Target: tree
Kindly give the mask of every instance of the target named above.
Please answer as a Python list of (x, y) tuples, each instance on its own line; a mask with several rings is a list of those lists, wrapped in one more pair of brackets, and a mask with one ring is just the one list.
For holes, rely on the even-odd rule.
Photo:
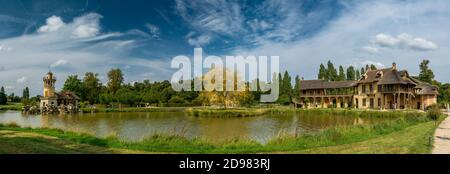
[(366, 70), (363, 68), (365, 67), (361, 68), (360, 74), (361, 76), (365, 74)]
[(318, 75), (318, 79), (323, 80), (328, 80), (327, 75), (327, 71), (324, 65), (322, 64), (320, 64), (319, 74)]
[(6, 105), (7, 103), (7, 97), (5, 93), (1, 92), (0, 93), (0, 105)]
[(24, 89), (23, 90), (22, 99), (26, 99), (25, 100), (29, 99), (30, 95), (29, 94), (29, 88), (27, 87)]
[(288, 72), (289, 71), (285, 71), (282, 81), (282, 86), (283, 88), (281, 90), (281, 94), (285, 94), (290, 97), (291, 97), (292, 93), (292, 86), (291, 81), (292, 81), (291, 77)]
[(87, 72), (84, 77), (83, 82), (85, 88), (86, 96), (86, 100), (89, 101), (90, 104), (94, 104), (94, 103), (98, 102), (100, 90), (101, 88), (101, 84), (98, 78), (98, 74), (95, 74), (91, 72)]
[(371, 70), (377, 70), (377, 67), (375, 65), (371, 64), (370, 67)]
[(80, 79), (79, 80), (77, 75), (69, 75), (65, 82), (63, 87), (63, 91), (69, 91), (73, 92), (83, 100), (85, 100), (85, 88), (83, 83)]
[(4, 87), (2, 86), (0, 90), (0, 93), (6, 94), (5, 91)]
[(435, 76), (434, 75), (433, 71), (430, 68), (429, 70), (428, 64), (431, 62), (428, 60), (423, 60), (419, 66), (420, 66), (420, 70), (419, 79), (420, 80), (424, 82), (426, 82), (430, 84), (432, 83)]
[(294, 98), (299, 97), (300, 95), (301, 86), (299, 85), (301, 85), (301, 81), (299, 76), (297, 75), (295, 78), (295, 84), (293, 94)]
[(356, 70), (355, 73), (356, 80), (359, 80), (361, 78), (361, 74), (359, 70)]
[(339, 66), (339, 74), (338, 81), (344, 81), (346, 78), (346, 74), (345, 74), (343, 66)]
[(347, 69), (347, 80), (354, 80), (356, 79), (356, 75), (355, 68), (353, 66), (349, 66)]
[(367, 64), (366, 63), (365, 71), (371, 70), (369, 65)]
[(115, 69), (111, 69), (108, 73), (107, 75), (108, 77), (108, 81), (107, 85), (109, 90), (114, 94), (116, 93), (118, 89), (120, 89), (121, 86), (124, 80), (122, 72), (119, 68)]
[(334, 66), (332, 62), (330, 61), (328, 61), (327, 66), (327, 72), (328, 80), (331, 81), (336, 81), (338, 80), (338, 76), (337, 71)]

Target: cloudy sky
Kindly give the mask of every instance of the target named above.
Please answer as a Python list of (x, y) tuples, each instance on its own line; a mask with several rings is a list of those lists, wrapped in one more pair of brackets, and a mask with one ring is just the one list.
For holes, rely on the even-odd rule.
[(179, 55), (192, 56), (195, 47), (202, 47), (206, 53), (222, 56), (229, 55), (250, 55), (280, 56), (280, 69), (311, 79), (316, 78), (317, 70), (321, 63), (331, 60), (336, 64), (362, 66), (369, 63), (379, 66), (389, 66), (396, 61), (400, 69), (408, 69), (411, 74), (418, 74), (419, 70), (418, 65), (422, 59), (429, 59), (438, 80), (450, 83), (450, 0), (378, 0), (374, 1), (330, 0), (281, 0), (244, 1), (208, 0), (198, 1), (186, 0), (130, 1), (110, 0), (106, 1), (84, 0), (0, 0), (0, 86), (5, 86), (8, 93), (13, 92), (20, 95), (23, 88), (29, 86), (33, 95), (42, 94), (42, 76), (50, 69), (58, 76), (57, 89), (61, 88), (67, 75), (76, 74), (82, 77), (86, 71), (98, 72), (101, 80), (106, 83), (105, 74), (111, 68), (117, 67), (123, 69), (127, 83), (147, 79), (154, 81), (169, 79), (175, 70), (170, 68), (170, 62), (173, 57)]

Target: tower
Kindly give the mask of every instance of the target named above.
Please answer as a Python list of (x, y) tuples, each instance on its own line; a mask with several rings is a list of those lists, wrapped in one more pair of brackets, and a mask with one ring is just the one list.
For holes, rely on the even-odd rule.
[(52, 72), (48, 72), (44, 78), (43, 77), (44, 87), (44, 92), (43, 96), (44, 98), (53, 97), (55, 96), (55, 86), (56, 78), (54, 77)]
[(51, 71), (50, 71), (43, 77), (44, 87), (44, 93), (40, 103), (41, 112), (43, 112), (46, 107), (48, 109), (49, 106), (58, 106), (58, 98), (56, 94), (55, 87), (56, 78), (55, 77)]

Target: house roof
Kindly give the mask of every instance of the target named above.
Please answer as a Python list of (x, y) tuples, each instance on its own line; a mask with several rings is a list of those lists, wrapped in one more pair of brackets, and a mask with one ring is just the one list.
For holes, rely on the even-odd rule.
[(411, 80), (415, 82), (418, 85), (414, 87), (416, 88), (414, 89), (419, 89), (419, 92), (417, 92), (418, 94), (423, 95), (439, 95), (438, 88), (438, 87), (425, 82), (423, 82), (414, 78), (411, 77)]
[(322, 80), (302, 80), (300, 83), (300, 88), (301, 90), (318, 89), (322, 89), (341, 88), (346, 88), (353, 87), (357, 85), (357, 81), (334, 81), (330, 82)]
[(359, 83), (370, 83), (377, 82), (381, 85), (386, 84), (415, 84), (410, 78), (407, 71), (406, 70), (398, 71), (396, 69), (392, 68), (384, 68), (386, 69), (374, 70), (370, 70), (366, 72), (360, 80)]

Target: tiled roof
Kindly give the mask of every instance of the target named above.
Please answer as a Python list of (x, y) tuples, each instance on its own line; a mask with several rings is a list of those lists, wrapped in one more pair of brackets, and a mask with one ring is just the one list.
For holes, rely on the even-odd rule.
[(330, 82), (322, 80), (302, 80), (300, 83), (300, 87), (302, 90), (315, 89), (322, 89), (341, 88), (346, 88), (353, 87), (357, 85), (357, 81), (334, 81)]

